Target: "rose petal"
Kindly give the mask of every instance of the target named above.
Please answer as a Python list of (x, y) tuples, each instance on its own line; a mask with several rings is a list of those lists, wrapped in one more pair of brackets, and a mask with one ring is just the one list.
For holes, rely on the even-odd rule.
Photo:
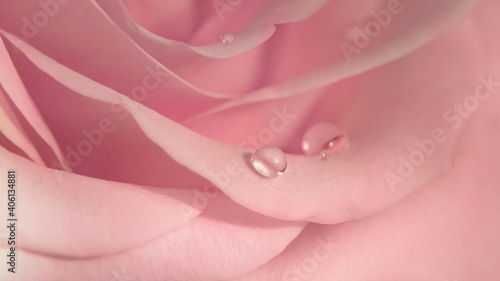
[[(200, 24), (204, 18), (204, 13), (203, 9), (207, 6), (212, 8), (212, 3), (201, 1), (193, 0), (169, 2), (170, 1), (154, 1), (147, 0), (143, 1), (127, 0), (121, 1), (96, 1), (113, 20), (125, 30), (130, 29), (142, 28), (143, 27), (157, 35), (173, 40), (182, 41), (186, 41)], [(125, 10), (124, 5), (141, 26), (137, 26)]]
[(309, 225), (283, 253), (262, 267), (248, 275), (235, 279), (239, 281), (250, 280), (329, 280), (333, 278), (340, 280), (437, 280), (441, 281), (474, 280), (480, 276), (481, 280), (496, 280), (500, 274), (498, 254), (500, 250), (499, 234), (500, 178), (497, 168), (500, 164), (500, 154), (497, 148), (500, 137), (500, 115), (497, 110), (500, 103), (500, 96), (492, 96), (470, 120), (465, 129), (458, 145), (453, 171), (431, 182), (406, 200), (383, 212), (365, 219), (332, 226)]
[[(402, 199), (426, 182), (441, 174), (449, 168), (455, 141), (460, 129), (452, 129), (448, 123), (442, 121), (442, 114), (455, 102), (461, 102), (465, 96), (474, 91), (477, 81), (476, 45), (470, 45), (455, 33), (451, 33), (440, 41), (408, 58), (409, 61), (417, 60), (422, 61), (421, 57), (433, 57), (446, 51), (448, 61), (459, 62), (470, 66), (462, 72), (439, 77), (429, 70), (413, 83), (399, 84), (397, 90), (388, 90), (383, 87), (390, 83), (381, 83), (380, 77), (385, 77), (389, 81), (411, 81), (414, 72), (400, 71), (407, 61), (401, 60), (381, 69), (381, 74), (374, 72), (364, 78), (364, 88), (359, 89), (367, 98), (374, 99), (375, 107), (364, 100), (359, 100), (358, 111), (353, 111), (346, 129), (351, 139), (351, 151), (325, 162), (302, 156), (288, 155), (288, 169), (280, 178), (271, 180), (263, 178), (251, 169), (243, 152), (234, 146), (217, 142), (198, 135), (131, 100), (122, 100), (146, 135), (180, 164), (212, 181), (235, 201), (253, 210), (276, 218), (331, 223), (359, 218), (383, 209)], [(60, 83), (79, 94), (90, 98), (112, 104), (119, 94), (92, 81), (66, 68), (27, 45), (20, 45), (20, 49), (33, 63)], [(424, 163), (410, 175), (401, 179), (396, 189), (386, 180), (388, 172), (397, 173), (400, 157), (408, 157), (408, 153), (418, 149), (414, 141), (432, 137), (433, 131), (428, 128), (439, 129), (442, 125), (447, 144), (425, 158)], [(421, 112), (424, 107), (427, 112), (425, 118), (411, 118)], [(438, 100), (428, 99), (441, 91), (442, 97)], [(431, 61), (422, 69), (437, 68)], [(450, 45), (463, 47), (448, 51)], [(372, 92), (387, 93), (384, 95), (376, 95)], [(461, 83), (450, 83), (456, 79)], [(397, 93), (408, 93), (404, 97)]]
[(26, 119), (33, 128), (50, 147), (60, 162), (62, 168), (68, 171), (72, 170), (67, 164), (62, 152), (53, 135), (50, 131), (36, 107), (35, 107), (24, 86), (3, 43), (2, 37), (0, 39), (0, 56), (3, 62), (0, 66), (0, 82), (4, 88), (6, 93), (19, 110), (26, 118)]
[[(260, 266), (283, 250), (289, 242), (295, 238), (303, 228), (305, 223), (296, 223), (280, 221), (257, 214), (247, 210), (236, 204), (226, 197), (221, 195), (213, 200), (205, 212), (200, 216), (185, 226), (147, 245), (121, 253), (104, 257), (89, 259), (61, 259), (41, 256), (21, 251), (17, 253), (19, 260), (23, 260), (23, 266), (30, 270), (19, 270), (15, 277), (33, 280), (111, 280), (115, 279), (166, 280), (180, 280), (184, 281), (197, 280), (226, 280), (243, 274)], [(1, 271), (0, 278), (6, 278), (6, 271)]]
[[(49, 126), (63, 149), (66, 158), (68, 163), (75, 173), (98, 178), (149, 186), (183, 188), (192, 189), (196, 187), (201, 188), (207, 181), (174, 161), (146, 136), (128, 112), (121, 101), (124, 96), (116, 96), (112, 104), (104, 103), (83, 97), (74, 93), (44, 73), (43, 73), (20, 53), (15, 58), (19, 73), (24, 81), (29, 81), (26, 86), (38, 109)], [(57, 161), (50, 161), (46, 164), (52, 168), (63, 169)]]
[[(472, 280), (479, 278), (483, 280), (496, 280), (500, 273), (498, 254), (500, 247), (498, 240), (500, 220), (498, 215), (500, 178), (497, 169), (500, 164), (500, 156), (497, 147), (500, 140), (499, 128), (500, 118), (498, 111), (500, 100), (497, 89), (487, 101), (481, 101), (480, 109), (471, 116), (460, 137), (455, 155), (453, 171), (431, 182), (412, 196), (380, 214), (357, 221), (333, 226), (310, 225), (301, 234), (282, 254), (254, 272), (236, 280), (271, 280), (301, 278), (292, 272), (295, 266), (310, 280), (330, 280), (334, 278), (341, 280), (434, 280), (439, 281)], [(460, 34), (469, 41), (481, 42), (482, 49), (477, 54), (477, 61), (486, 63), (481, 67), (485, 73), (493, 73), (497, 81), (500, 76), (500, 55), (498, 51), (500, 44), (498, 37), (493, 36), (498, 25), (497, 11), (500, 6), (499, 1), (483, 1), (466, 25), (471, 31)], [(324, 248), (316, 251), (319, 245), (317, 238), (331, 242), (331, 253), (325, 258)], [(318, 267), (311, 270), (315, 260)]]
[[(204, 206), (193, 206), (194, 192), (167, 188), (156, 189), (95, 179), (42, 167), (11, 153), (0, 147), (0, 168), (4, 171), (15, 169), (18, 173), (16, 215), (19, 219), (19, 227), (16, 233), (20, 248), (42, 253), (64, 256), (85, 257), (115, 253), (145, 244), (185, 224), (198, 215)], [(6, 247), (6, 241), (2, 241), (2, 245)]]
[(8, 139), (14, 144), (24, 151), (33, 161), (41, 165), (45, 165), (43, 160), (33, 144), (22, 127), (14, 112), (11, 109), (5, 93), (0, 86), (0, 132)]
[[(316, 52), (317, 46), (313, 44), (306, 44), (301, 42), (321, 42), (323, 34), (339, 34), (339, 29), (337, 25), (303, 25), (308, 26), (320, 26), (326, 30), (322, 31), (312, 30), (303, 30), (298, 24), (298, 32), (287, 32), (286, 36), (290, 34), (312, 34), (313, 38), (308, 40), (289, 39), (297, 49), (292, 49), (287, 60), (282, 53), (279, 60), (274, 60), (277, 71), (273, 71), (274, 75), (283, 73), (290, 78), (290, 68), (295, 68), (285, 62), (289, 61), (299, 67), (302, 75), (281, 83), (274, 83), (270, 86), (256, 90), (240, 98), (227, 101), (218, 106), (192, 118), (197, 119), (229, 109), (252, 103), (278, 99), (284, 99), (294, 95), (306, 94), (310, 90), (336, 82), (365, 72), (405, 56), (428, 43), (464, 18), (476, 6), (477, 0), (463, 0), (459, 1), (451, 0), (440, 1), (437, 5), (435, 1), (428, 0), (408, 3), (401, 4), (401, 15), (407, 15), (400, 17), (393, 16), (392, 20), (384, 31), (383, 36), (375, 37), (371, 43), (366, 47), (358, 50), (359, 54), (349, 59), (339, 56), (343, 53), (337, 48), (341, 43), (348, 43), (355, 48), (351, 41), (339, 36), (330, 46), (337, 55), (327, 54), (321, 62), (313, 62), (324, 65), (321, 68), (309, 62), (297, 63), (295, 57), (297, 52), (311, 53)], [(367, 3), (352, 2), (357, 8)], [(320, 17), (332, 16), (325, 12), (315, 16)], [(313, 69), (308, 73), (303, 73), (304, 64), (306, 69)], [(335, 9), (337, 4), (333, 2), (329, 9)], [(363, 26), (373, 18), (368, 18)], [(385, 5), (379, 9), (388, 9)], [(329, 45), (319, 46), (323, 49)], [(284, 78), (278, 76), (280, 82)], [(281, 42), (287, 38), (280, 38)], [(365, 16), (370, 14), (367, 10)], [(361, 12), (366, 10), (360, 8)]]
[[(223, 21), (217, 14), (217, 10), (214, 5), (212, 12), (212, 17), (208, 17), (206, 21), (202, 23), (196, 34), (196, 38), (191, 38), (191, 44), (196, 45), (206, 45), (198, 47), (193, 46), (160, 37), (139, 27), (133, 22), (132, 18), (123, 11), (123, 7), (119, 1), (97, 1), (113, 20), (143, 48), (164, 63), (169, 64), (178, 62), (185, 63), (194, 52), (210, 58), (227, 58), (251, 50), (269, 38), (274, 32), (275, 24), (299, 21), (310, 16), (329, 1), (323, 0), (315, 0), (306, 2), (298, 0), (262, 0), (260, 1), (242, 1), (230, 14), (222, 15)], [(228, 26), (238, 31), (232, 35), (236, 38), (230, 46), (224, 46), (219, 42), (221, 33), (230, 33)]]
[[(16, 33), (19, 37), (27, 39), (33, 45), (58, 61), (99, 82), (120, 92), (128, 95), (172, 119), (177, 120), (191, 116), (219, 104), (223, 100), (228, 99), (232, 95), (224, 95), (200, 90), (190, 85), (169, 70), (158, 64), (158, 62), (147, 54), (134, 42), (118, 29), (95, 3), (86, 1), (74, 1), (57, 7), (57, 16), (51, 17), (49, 23), (31, 34), (26, 27), (31, 19), (29, 15), (36, 13), (42, 7), (35, 1), (20, 5), (15, 1), (6, 3), (9, 13), (2, 15), (1, 26), (7, 30)], [(288, 10), (277, 18), (267, 12), (271, 8), (275, 9), (276, 2), (269, 4), (262, 15), (256, 17), (252, 24), (241, 36), (246, 40), (240, 40), (247, 51), (268, 38), (270, 34), (261, 35), (261, 29), (274, 29), (271, 25), (277, 21), (296, 20), (304, 18), (319, 8), (326, 0), (317, 0), (313, 4), (308, 2), (306, 6), (300, 1), (287, 4)], [(167, 66), (180, 59), (184, 65), (189, 59), (182, 55), (187, 46), (182, 44), (179, 52), (179, 47), (168, 43), (168, 48), (162, 44), (161, 52), (174, 57)], [(215, 50), (210, 52), (226, 53), (236, 48), (240, 43), (235, 43), (229, 49), (219, 44), (206, 47)], [(112, 6), (102, 4), (115, 18), (124, 13), (116, 5)], [(148, 68), (161, 74), (158, 84), (147, 78), (151, 72)], [(81, 13), (94, 20), (84, 25), (80, 24)], [(252, 85), (253, 77), (241, 75), (248, 86)], [(142, 85), (147, 94), (143, 94), (137, 87)], [(201, 77), (204, 81), (214, 81), (217, 79), (208, 79)], [(25, 18), (24, 23), (14, 19)], [(111, 48), (116, 50), (111, 54), (107, 51)], [(145, 84), (145, 80), (149, 80), (149, 88)], [(200, 71), (199, 66), (192, 65)], [(64, 37), (65, 42), (59, 42)], [(255, 36), (261, 38), (256, 41)], [(116, 22), (122, 23), (123, 19)], [(86, 63), (81, 63), (84, 58)]]
[[(20, 5), (18, 1), (6, 1), (4, 9), (0, 10), (0, 26), (16, 35), (9, 38), (15, 46), (25, 44), (25, 40), (46, 54), (67, 66), (92, 79), (142, 103), (173, 119), (181, 119), (212, 107), (231, 96), (204, 91), (194, 87), (160, 64), (143, 50), (112, 22), (100, 8), (97, 4), (91, 1), (73, 1), (58, 8), (57, 16), (51, 17), (46, 25), (29, 34), (26, 27), (31, 19), (27, 19), (27, 15), (34, 15), (42, 9), (37, 1), (28, 1)], [(87, 20), (85, 24), (81, 24), (83, 14), (93, 20)], [(26, 21), (19, 21), (20, 17)]]
[[(207, 91), (221, 92), (230, 95), (241, 95), (260, 87), (266, 78), (266, 69), (270, 68), (270, 52), (275, 48), (265, 44), (258, 46), (270, 37), (274, 29), (274, 24), (301, 20), (309, 16), (323, 5), (326, 1), (287, 1), (241, 1), (236, 7), (221, 11), (222, 8), (214, 8), (221, 2), (213, 1), (198, 3), (198, 14), (212, 14), (207, 16), (199, 15), (192, 20), (201, 21), (195, 34), (189, 34), (192, 38), (188, 43), (199, 45), (213, 44), (212, 45), (196, 47), (157, 36), (136, 25), (124, 10), (119, 1), (98, 1), (99, 4), (114, 21), (138, 44), (156, 59), (191, 84)], [(158, 33), (166, 28), (173, 17), (164, 15), (162, 19), (155, 19), (151, 24)], [(224, 46), (220, 42), (220, 36), (224, 33), (232, 33), (234, 39), (233, 43)], [(195, 12), (191, 10), (186, 14), (182, 14), (182, 19), (177, 20), (176, 25), (180, 25)], [(133, 7), (146, 5), (142, 2), (138, 3), (129, 0), (134, 4), (129, 9), (132, 13), (136, 12)], [(164, 5), (172, 4), (154, 3), (159, 7), (153, 10), (162, 10)], [(151, 21), (151, 13), (147, 12), (148, 17)], [(217, 60), (213, 58), (226, 58)]]

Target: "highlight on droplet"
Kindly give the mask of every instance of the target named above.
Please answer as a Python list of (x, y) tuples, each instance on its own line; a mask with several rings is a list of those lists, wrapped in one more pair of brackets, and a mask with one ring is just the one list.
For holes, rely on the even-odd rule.
[(316, 157), (317, 159), (326, 160), (330, 159), (332, 155), (340, 153), (348, 148), (349, 144), (346, 132), (342, 129), (330, 123), (319, 123), (310, 127), (303, 136), (302, 143), (302, 149), (304, 153), (309, 156)]
[(230, 45), (234, 40), (234, 38), (231, 34), (225, 33), (220, 36), (221, 42), (225, 45)]
[(286, 170), (287, 166), (287, 161), (286, 156), (281, 149), (271, 146), (265, 146), (256, 150), (252, 155), (250, 161), (254, 169), (260, 174), (266, 177), (276, 177), (281, 174)]

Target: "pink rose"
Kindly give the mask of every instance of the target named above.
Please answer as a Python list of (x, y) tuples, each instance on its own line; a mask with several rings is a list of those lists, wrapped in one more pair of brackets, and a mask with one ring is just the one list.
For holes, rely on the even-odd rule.
[[(500, 175), (500, 152), (496, 150), (500, 139), (500, 41), (498, 37), (500, 2), (491, 0), (380, 0), (376, 1), (276, 0), (157, 1), (77, 0), (0, 0), (0, 162), (2, 195), (1, 280), (198, 280), (371, 280), (490, 281), (500, 277)], [(267, 152), (278, 162), (259, 164), (256, 148), (271, 146)]]

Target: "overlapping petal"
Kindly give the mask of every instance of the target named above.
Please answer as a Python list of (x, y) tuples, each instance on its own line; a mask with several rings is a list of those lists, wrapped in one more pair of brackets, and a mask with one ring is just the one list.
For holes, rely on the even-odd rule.
[[(439, 254), (430, 256), (448, 270), (457, 270), (456, 265), (473, 265), (475, 269), (492, 272), (496, 263), (478, 264), (473, 258), (463, 259), (454, 250), (469, 237), (492, 242), (493, 230), (481, 235), (466, 230), (471, 224), (494, 230), (498, 218), (483, 219), (494, 210), (498, 181), (494, 171), (474, 169), (471, 159), (476, 156), (490, 167), (498, 164), (496, 155), (488, 152), (499, 137), (487, 133), (498, 129), (498, 117), (492, 109), (498, 104), (494, 68), (488, 60), (496, 41), (479, 34), (475, 28), (480, 20), (466, 22), (437, 39), (449, 27), (458, 23), (474, 6), (476, 1), (443, 1), (408, 2), (407, 16), (395, 20), (380, 37), (349, 62), (339, 61), (339, 50), (327, 60), (315, 60), (300, 70), (287, 61), (287, 53), (272, 58), (282, 62), (263, 75), (246, 79), (243, 88), (231, 85), (226, 88), (232, 95), (217, 94), (217, 85), (207, 84), (208, 91), (199, 87), (208, 79), (183, 77), (191, 67), (208, 67), (211, 58), (195, 59), (200, 55), (218, 57), (232, 56), (251, 49), (241, 61), (265, 58), (266, 48), (278, 43), (270, 40), (258, 50), (254, 48), (274, 33), (274, 23), (280, 23), (277, 2), (253, 1), (254, 8), (230, 15), (242, 29), (234, 33), (237, 43), (229, 46), (214, 45), (195, 47), (154, 36), (135, 26), (116, 3), (74, 1), (61, 19), (78, 29), (82, 19), (68, 22), (68, 17), (77, 17), (79, 8), (96, 18), (95, 25), (105, 30), (94, 33), (84, 26), (78, 31), (115, 46), (118, 54), (106, 57), (105, 48), (96, 44), (86, 51), (77, 37), (55, 23), (30, 42), (20, 42), (10, 32), (17, 30), (9, 20), (27, 11), (36, 12), (35, 1), (25, 7), (8, 1), (13, 16), (4, 13), (2, 40), (10, 41), (9, 54), (30, 96), (24, 104), (35, 104), (56, 142), (84, 160), (77, 164), (71, 161), (75, 172), (92, 178), (49, 169), (35, 164), (2, 148), (3, 169), (14, 162), (31, 173), (25, 179), (28, 204), (19, 210), (29, 228), (19, 232), (23, 242), (21, 256), (31, 268), (19, 277), (34, 276), (40, 280), (67, 279), (68, 275), (83, 279), (110, 279), (125, 274), (149, 280), (215, 280), (233, 278), (255, 269), (280, 253), (309, 221), (330, 224), (372, 216), (359, 221), (327, 227), (312, 224), (283, 254), (241, 280), (275, 280), (291, 274), (290, 264), (302, 264), (317, 244), (317, 235), (333, 235), (343, 249), (328, 252), (328, 264), (334, 259), (336, 267), (319, 267), (307, 276), (322, 279), (333, 276), (355, 280), (361, 278), (428, 278), (426, 266), (407, 266), (413, 261), (429, 257), (426, 252), (403, 260), (394, 248), (418, 251), (418, 246), (397, 239), (421, 239), (421, 244), (443, 244)], [(326, 161), (288, 153), (288, 167), (283, 175), (274, 179), (263, 178), (252, 170), (248, 158), (251, 151), (235, 146), (247, 137), (261, 137), (262, 128), (273, 129), (275, 120), (287, 125), (268, 142), (286, 148), (288, 152), (299, 151), (300, 136), (316, 121), (332, 121), (344, 127), (351, 141), (351, 150)], [(193, 207), (193, 191), (185, 189), (206, 184), (207, 179), (225, 193), (210, 201), (208, 209), (194, 220), (201, 210)], [(213, 16), (190, 38), (191, 43), (210, 42), (222, 27)], [(70, 51), (50, 50), (50, 46), (65, 45), (50, 34), (55, 31), (63, 32), (63, 38), (72, 38)], [(495, 254), (487, 242), (466, 249), (471, 258), (481, 251), (487, 253), (488, 261)], [(385, 245), (386, 257), (401, 265), (396, 272), (384, 267), (377, 245)], [(286, 20), (301, 19), (317, 9), (318, 0), (303, 12), (286, 14)], [(104, 219), (97, 229), (103, 236), (95, 237), (90, 247), (84, 237), (91, 235), (97, 217)], [(111, 256), (86, 259), (47, 258), (39, 253), (76, 257), (98, 256), (125, 251)], [(74, 59), (75, 53), (98, 54), (90, 64), (81, 64), (82, 58)], [(282, 40), (295, 41), (290, 29), (275, 34)], [(232, 128), (236, 133), (217, 137), (221, 127)], [(174, 71), (166, 67), (170, 54), (179, 54), (179, 59), (172, 59)], [(147, 100), (138, 100), (138, 85), (146, 90)], [(355, 4), (358, 14), (367, 14), (381, 2), (364, 10)], [(189, 129), (175, 122), (197, 114), (197, 118), (184, 123)], [(431, 184), (407, 200), (399, 202), (432, 180)], [(486, 187), (480, 194), (469, 187), (480, 183)], [(63, 222), (34, 236), (42, 226)], [(452, 229), (461, 233), (450, 240), (444, 238)], [(121, 62), (125, 57), (140, 66), (135, 68)], [(428, 233), (429, 225), (438, 229), (441, 237)], [(27, 118), (30, 113), (17, 102), (18, 110)], [(165, 55), (159, 53), (163, 47), (178, 51)], [(194, 60), (191, 65), (181, 65), (184, 56)], [(51, 91), (57, 99), (54, 105), (47, 101)], [(440, 179), (435, 179), (452, 168), (454, 158), (455, 170)], [(303, 4), (293, 0), (294, 11)], [(324, 21), (326, 14), (318, 14), (317, 21)], [(178, 109), (192, 103), (186, 113)], [(285, 119), (287, 107), (294, 116)], [(96, 271), (86, 272), (84, 266), (91, 266)], [(60, 199), (43, 209), (54, 197)], [(145, 216), (138, 231), (136, 222)], [(411, 275), (414, 268), (420, 269), (419, 275)], [(109, 179), (126, 183), (110, 182), (94, 178)], [(464, 214), (473, 216), (459, 223)], [(74, 116), (73, 120), (63, 120), (63, 116)], [(331, 113), (333, 107), (345, 111)], [(162, 188), (146, 188), (138, 183)], [(386, 237), (387, 230), (398, 232)], [(136, 77), (124, 83), (123, 77)], [(340, 91), (334, 95), (325, 93), (333, 90)], [(118, 240), (111, 239), (118, 229)], [(205, 127), (214, 122), (220, 127)], [(476, 110), (479, 117), (469, 118)], [(246, 89), (258, 89), (245, 95)], [(359, 264), (360, 252), (365, 263)]]
[[(195, 194), (191, 191), (167, 188), (157, 189), (128, 184), (124, 184), (86, 177), (43, 167), (1, 148), (1, 159), (0, 166), (3, 171), (16, 170), (18, 179), (15, 215), (19, 218), (17, 234), (20, 249), (56, 256), (79, 257), (106, 255), (130, 249), (149, 242), (189, 222), (203, 210), (193, 205), (192, 201)], [(2, 241), (2, 246), (7, 246), (6, 241)]]
[(481, 105), (482, 109), (471, 117), (458, 144), (453, 171), (429, 183), (412, 196), (385, 211), (365, 219), (330, 226), (310, 224), (282, 254), (252, 273), (234, 280), (335, 280), (427, 280), (446, 281), (478, 279), (492, 281), (498, 279), (500, 260), (498, 256), (500, 244), (497, 238), (500, 234), (498, 208), (500, 204), (500, 177), (497, 171), (500, 160), (500, 155), (496, 147), (500, 136), (499, 132), (500, 116), (498, 112), (500, 97), (498, 93), (486, 103)]
[[(27, 269), (21, 270), (14, 276), (5, 270), (0, 273), (0, 277), (12, 280), (34, 279), (42, 281), (75, 280), (112, 280), (128, 278), (134, 280), (180, 280), (184, 281), (209, 280), (225, 280), (242, 275), (265, 263), (283, 250), (302, 230), (305, 223), (286, 222), (266, 217), (252, 212), (234, 203), (223, 194), (212, 200), (206, 211), (188, 224), (144, 246), (113, 255), (89, 259), (65, 259), (43, 256), (23, 251), (18, 252), (19, 259)], [(148, 217), (154, 220), (156, 225), (162, 219), (158, 217), (153, 219), (149, 213)], [(133, 194), (138, 195), (132, 190), (126, 190), (126, 197)], [(136, 234), (144, 230), (134, 227), (132, 232)], [(129, 209), (121, 215), (134, 216)], [(118, 225), (113, 228), (125, 230), (124, 225)], [(170, 220), (173, 214), (169, 214), (164, 221)], [(116, 213), (119, 208), (114, 208)], [(92, 208), (98, 205), (92, 204)], [(66, 236), (65, 240), (71, 238)]]
[[(391, 84), (392, 90), (386, 90), (379, 80), (370, 85), (371, 78), (368, 74), (364, 79), (366, 88), (359, 88), (366, 98), (360, 99), (348, 122), (345, 127), (352, 140), (351, 150), (336, 158), (325, 162), (299, 155), (287, 155), (289, 163), (286, 173), (277, 179), (271, 180), (263, 178), (251, 169), (244, 152), (234, 146), (214, 141), (198, 135), (131, 100), (122, 100), (146, 136), (154, 142), (176, 161), (205, 178), (210, 180), (237, 202), (255, 211), (278, 218), (296, 220), (305, 220), (327, 223), (343, 221), (361, 217), (382, 209), (405, 197), (418, 187), (449, 169), (457, 136), (461, 130), (452, 128), (442, 120), (443, 113), (456, 102), (473, 93), (477, 83), (478, 64), (474, 58), (475, 44), (468, 45), (453, 32), (448, 37), (406, 59), (411, 60), (440, 54), (452, 42), (464, 46), (447, 52), (451, 61), (461, 60), (470, 67), (462, 73), (455, 73), (447, 79), (446, 75), (439, 77), (429, 72), (422, 75), (414, 84), (410, 78), (413, 72), (400, 72), (402, 60), (371, 74), (378, 79), (384, 77), (389, 82), (396, 77), (395, 68), (400, 76), (398, 80), (406, 83)], [(113, 103), (119, 94), (96, 83), (66, 68), (26, 45), (19, 48), (38, 67), (59, 82), (80, 95), (107, 103)], [(441, 129), (447, 143), (425, 158), (412, 175), (397, 174), (400, 160), (419, 148), (416, 142), (430, 137), (435, 133), (427, 128)], [(396, 191), (388, 178), (387, 173), (392, 173), (400, 178)], [(426, 118), (412, 119), (424, 106), (428, 112)], [(428, 98), (440, 92), (441, 97), (437, 103)], [(449, 83), (449, 81), (461, 77), (461, 83)], [(386, 95), (375, 95), (372, 91), (382, 92)], [(398, 122), (386, 122), (397, 118)], [(433, 87), (422, 87), (424, 83)], [(471, 91), (460, 91), (466, 87)], [(430, 62), (427, 67), (435, 66)]]

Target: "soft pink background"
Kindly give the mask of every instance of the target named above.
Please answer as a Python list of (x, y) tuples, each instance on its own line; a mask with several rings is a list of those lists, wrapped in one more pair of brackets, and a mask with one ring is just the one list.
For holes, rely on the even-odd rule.
[[(287, 0), (243, 1), (220, 18), (211, 1), (134, 1), (74, 0), (57, 6), (59, 10), (33, 34), (23, 32), (24, 18), (33, 22), (33, 15), (44, 10), (37, 1), (0, 0), (0, 114), (0, 170), (17, 169), (18, 179), (18, 265), (16, 275), (0, 269), (1, 280), (428, 280), (432, 281), (497, 280), (500, 275), (500, 150), (500, 86), (493, 86), (491, 95), (455, 128), (442, 115), (475, 93), (481, 76), (500, 82), (498, 1), (447, 0), (401, 1), (402, 11), (348, 63), (338, 45), (353, 40), (349, 31), (372, 20), (370, 12), (385, 9), (390, 1)], [(278, 109), (296, 116), (266, 144), (281, 147), (288, 157), (287, 172), (275, 179), (264, 178), (253, 171), (239, 145), (269, 126)], [(301, 136), (316, 122), (331, 122), (346, 130), (351, 148), (325, 162), (301, 154)], [(430, 138), (434, 130), (443, 130), (448, 138), (409, 177), (390, 187), (384, 175), (396, 171), (401, 159), (417, 148), (414, 141)], [(108, 122), (109, 133), (75, 166), (64, 156), (86, 138), (82, 131), (101, 129), (102, 122)], [(131, 94), (152, 71), (157, 73), (145, 98), (135, 101)], [(336, 244), (324, 260), (317, 260), (318, 239)], [(233, 33), (234, 43), (224, 46), (218, 41), (221, 33)], [(3, 258), (7, 253), (5, 239), (1, 241)]]

